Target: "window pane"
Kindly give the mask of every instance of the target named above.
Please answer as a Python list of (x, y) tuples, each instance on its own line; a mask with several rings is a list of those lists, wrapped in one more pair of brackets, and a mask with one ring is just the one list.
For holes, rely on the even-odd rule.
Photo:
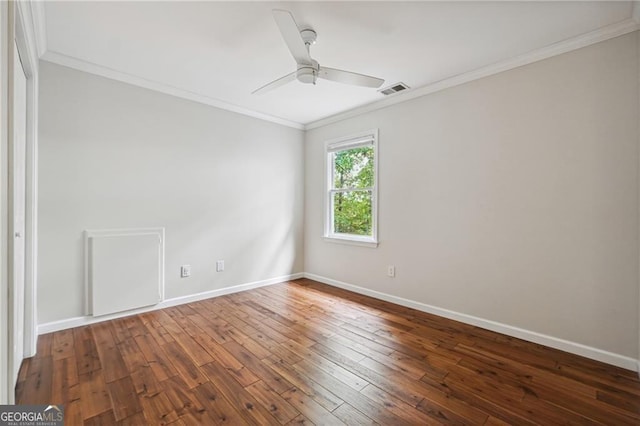
[(373, 186), (374, 160), (374, 151), (373, 146), (362, 147), (338, 151), (333, 154), (334, 171), (333, 184), (335, 189), (354, 188), (367, 188)]
[(334, 226), (334, 232), (338, 234), (349, 234), (367, 236), (372, 236), (372, 193), (368, 190), (355, 190), (357, 191), (336, 192), (332, 193), (333, 199), (332, 201)]

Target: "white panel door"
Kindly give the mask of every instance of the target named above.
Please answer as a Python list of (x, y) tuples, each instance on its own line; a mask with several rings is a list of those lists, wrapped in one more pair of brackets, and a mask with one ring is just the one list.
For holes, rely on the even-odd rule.
[(11, 279), (13, 296), (13, 366), (12, 371), (14, 383), (19, 371), (24, 352), (25, 278), (25, 237), (26, 187), (25, 183), (26, 169), (26, 117), (27, 79), (21, 62), (16, 44), (14, 42), (14, 98), (13, 119), (14, 137), (12, 143), (13, 159), (12, 175), (13, 195), (12, 201), (13, 211), (13, 236), (14, 242), (12, 275)]

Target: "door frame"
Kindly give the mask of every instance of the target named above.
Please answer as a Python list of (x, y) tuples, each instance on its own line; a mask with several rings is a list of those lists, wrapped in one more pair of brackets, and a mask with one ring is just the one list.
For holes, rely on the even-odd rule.
[(31, 357), (36, 354), (37, 338), (37, 244), (38, 168), (38, 55), (34, 37), (33, 24), (29, 2), (17, 2), (16, 15), (15, 38), (21, 58), (24, 71), (27, 78), (27, 109), (25, 190), (26, 194), (25, 225), (25, 337), (24, 347), (25, 357)]
[[(25, 187), (26, 193), (25, 224), (25, 260), (24, 357), (30, 357), (35, 355), (37, 343), (37, 168), (38, 146), (37, 142), (38, 84), (38, 54), (34, 30), (34, 24), (30, 2), (0, 2), (0, 28), (7, 30), (0, 31), (0, 130), (0, 230), (0, 313), (0, 404), (14, 403), (15, 395), (15, 384), (12, 375), (16, 363), (21, 363), (23, 359), (14, 359), (13, 350), (14, 329), (13, 316), (12, 272), (13, 258), (13, 236), (12, 175), (13, 171), (10, 146), (13, 141), (13, 65), (15, 60), (21, 60), (27, 80), (27, 110)], [(20, 55), (20, 59), (14, 58), (13, 47), (14, 39)]]

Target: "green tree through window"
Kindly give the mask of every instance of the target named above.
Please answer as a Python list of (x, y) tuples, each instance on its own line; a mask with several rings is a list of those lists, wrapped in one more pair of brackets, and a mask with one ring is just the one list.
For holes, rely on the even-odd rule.
[(372, 232), (372, 194), (374, 166), (374, 151), (372, 146), (342, 150), (334, 153), (334, 188), (341, 190), (334, 193), (333, 207), (334, 233), (344, 234), (365, 235), (370, 236)]

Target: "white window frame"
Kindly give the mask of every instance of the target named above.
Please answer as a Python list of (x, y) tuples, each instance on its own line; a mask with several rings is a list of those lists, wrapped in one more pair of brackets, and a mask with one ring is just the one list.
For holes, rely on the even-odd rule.
[[(324, 171), (325, 175), (324, 232), (324, 241), (350, 244), (371, 247), (377, 247), (378, 243), (378, 166), (379, 159), (378, 140), (378, 129), (373, 129), (349, 136), (325, 142), (325, 162)], [(332, 194), (337, 191), (333, 187), (333, 178), (334, 170), (333, 153), (339, 151), (364, 146), (372, 146), (374, 150), (374, 173), (373, 186), (370, 188), (372, 196), (371, 200), (372, 204), (372, 236), (362, 236), (350, 234), (335, 233), (333, 227), (334, 223), (333, 218)]]

